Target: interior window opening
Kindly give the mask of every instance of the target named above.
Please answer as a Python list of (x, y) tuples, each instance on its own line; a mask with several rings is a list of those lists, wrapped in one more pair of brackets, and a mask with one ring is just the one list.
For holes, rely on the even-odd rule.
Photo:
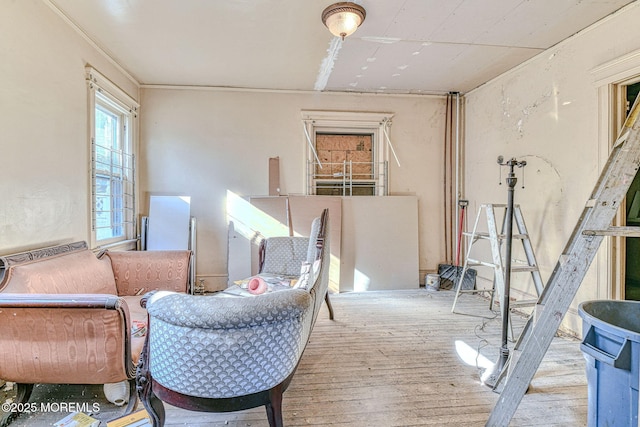
[(90, 105), (89, 114), (89, 139), (91, 146), (91, 247), (96, 248), (126, 244), (130, 246), (136, 243), (136, 201), (135, 140), (136, 134), (134, 130), (138, 104), (94, 69), (88, 67), (87, 72)]
[(351, 133), (338, 133), (316, 132), (316, 149), (320, 163), (314, 164), (315, 190), (315, 195), (352, 196), (375, 196), (376, 184), (375, 176), (379, 174), (379, 166), (375, 162), (373, 142), (375, 136), (371, 133), (365, 134)]
[(334, 112), (318, 111), (303, 111), (305, 138), (308, 146), (307, 153), (307, 194), (325, 196), (384, 196), (389, 194), (388, 181), (388, 152), (393, 149), (389, 135), (392, 114), (384, 113)]

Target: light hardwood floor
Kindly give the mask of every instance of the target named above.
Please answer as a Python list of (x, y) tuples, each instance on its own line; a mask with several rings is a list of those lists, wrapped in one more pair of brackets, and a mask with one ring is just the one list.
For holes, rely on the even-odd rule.
[[(473, 295), (462, 295), (456, 310), (468, 314), (452, 314), (450, 310), (454, 295), (452, 291), (430, 292), (421, 290), (383, 291), (332, 295), (336, 321), (329, 321), (325, 306), (321, 311), (300, 365), (283, 399), (284, 426), (345, 426), (361, 427), (422, 426), (484, 426), (499, 395), (480, 382), (483, 361), (496, 362), (499, 353), (501, 330), (500, 318), (488, 309), (488, 301)], [(577, 339), (556, 336), (510, 425), (515, 426), (584, 426), (587, 419), (587, 385), (584, 360)], [(199, 426), (268, 427), (264, 407), (235, 413), (213, 414), (191, 412), (168, 407), (167, 426)], [(100, 402), (101, 412), (95, 417), (105, 421), (119, 415), (122, 409), (109, 404), (104, 398), (101, 387), (73, 386), (37, 386), (31, 401), (79, 401)], [(12, 426), (49, 425), (65, 414), (35, 413), (21, 415)], [(517, 333), (525, 320), (515, 315), (513, 321)]]

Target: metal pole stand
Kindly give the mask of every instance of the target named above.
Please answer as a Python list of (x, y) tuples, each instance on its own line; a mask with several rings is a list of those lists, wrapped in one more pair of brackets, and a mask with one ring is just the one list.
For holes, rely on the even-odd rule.
[(505, 253), (504, 266), (505, 270), (504, 275), (504, 286), (503, 299), (501, 303), (502, 331), (502, 343), (499, 358), (489, 375), (485, 376), (484, 384), (492, 388), (494, 388), (501, 373), (507, 364), (509, 356), (508, 340), (509, 320), (511, 261), (513, 233), (513, 219), (514, 197), (514, 191), (517, 181), (514, 171), (515, 166), (521, 168), (526, 166), (526, 161), (518, 161), (514, 158), (504, 162), (503, 156), (498, 156), (498, 163), (501, 167), (505, 166), (509, 167), (509, 173), (506, 180), (508, 186), (506, 215), (505, 220)]

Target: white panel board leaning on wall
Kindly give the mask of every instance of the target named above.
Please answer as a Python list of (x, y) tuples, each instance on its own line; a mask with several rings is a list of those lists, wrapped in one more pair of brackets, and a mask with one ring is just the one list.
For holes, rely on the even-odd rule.
[(419, 289), (418, 219), (418, 199), (414, 196), (387, 196), (383, 197), (343, 197), (342, 251), (340, 291), (361, 291), (403, 289)]
[(189, 241), (190, 231), (190, 197), (186, 196), (151, 196), (150, 197), (146, 250), (185, 250), (190, 249)]

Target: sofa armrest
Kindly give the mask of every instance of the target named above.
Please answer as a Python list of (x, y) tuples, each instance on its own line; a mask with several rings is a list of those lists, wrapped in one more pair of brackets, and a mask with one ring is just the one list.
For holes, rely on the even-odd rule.
[[(21, 383), (62, 383), (95, 384), (117, 382), (133, 378), (135, 368), (131, 359), (131, 351), (129, 311), (125, 301), (117, 296), (104, 294), (20, 294), (0, 293), (0, 378)], [(69, 372), (74, 374), (71, 378)]]
[(156, 251), (108, 251), (104, 254), (110, 258), (117, 289), (118, 295), (139, 295), (154, 290), (166, 290), (185, 293), (191, 290), (191, 274), (192, 252), (188, 250), (160, 250)]
[(291, 289), (245, 298), (223, 298), (212, 296), (168, 295), (150, 299), (147, 304), (150, 321), (148, 332), (149, 370), (154, 380), (165, 387), (188, 395), (209, 398), (228, 398), (247, 395), (269, 389), (282, 382), (294, 372), (308, 340), (311, 328), (313, 305), (311, 296), (304, 290)]
[(115, 295), (101, 294), (37, 294), (15, 293), (0, 293), (0, 309), (5, 308), (86, 308), (109, 309), (114, 310), (119, 308), (124, 302), (124, 300)]

